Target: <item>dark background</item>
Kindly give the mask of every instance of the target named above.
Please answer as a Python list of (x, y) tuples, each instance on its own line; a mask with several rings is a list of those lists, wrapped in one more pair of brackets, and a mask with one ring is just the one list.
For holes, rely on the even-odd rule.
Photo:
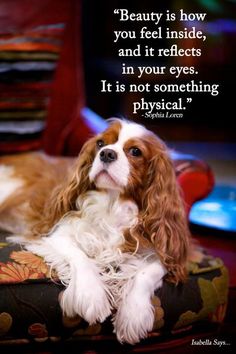
[[(103, 0), (99, 1), (91, 0), (84, 0), (82, 8), (83, 44), (87, 105), (104, 118), (112, 116), (124, 116), (142, 123), (157, 131), (163, 139), (172, 140), (182, 140), (236, 142), (235, 123), (235, 104), (236, 22), (236, 5), (235, 0), (199, 0), (187, 1), (167, 0), (163, 1), (147, 0), (126, 1), (122, 0)], [(117, 48), (130, 47), (141, 40), (124, 40), (114, 43), (114, 30), (140, 30), (144, 25), (152, 29), (150, 23), (140, 22), (119, 22), (119, 16), (112, 13), (117, 8), (126, 8), (133, 12), (164, 12), (168, 9), (177, 13), (181, 7), (186, 12), (206, 12), (207, 16), (204, 22), (204, 32), (207, 36), (207, 40), (203, 42), (199, 40), (173, 40), (181, 48), (202, 47), (202, 57), (184, 57), (180, 58), (170, 57), (157, 58), (158, 57), (118, 58)], [(135, 79), (134, 76), (121, 75), (121, 62), (126, 63), (148, 65), (180, 65), (195, 66), (200, 74), (190, 76), (184, 75), (178, 79), (178, 83), (192, 80), (220, 84), (218, 96), (212, 96), (208, 93), (195, 94), (189, 92), (186, 97), (193, 97), (193, 102), (188, 104), (183, 119), (141, 119), (140, 114), (133, 115), (133, 109), (132, 102), (144, 97), (148, 101), (154, 102), (164, 98), (172, 100), (176, 95), (167, 93), (163, 94), (125, 93), (101, 93), (101, 80), (107, 80), (111, 82), (119, 81), (125, 83), (145, 82), (166, 83), (175, 82), (175, 79), (164, 76), (148, 76), (144, 79)], [(150, 44), (150, 40), (146, 43), (156, 48), (163, 47), (169, 47), (173, 43), (157, 40)], [(172, 24), (172, 29), (180, 29), (187, 24), (177, 21)], [(158, 26), (153, 25), (153, 31)], [(181, 93), (176, 96), (184, 96)], [(171, 23), (167, 23), (169, 28)]]

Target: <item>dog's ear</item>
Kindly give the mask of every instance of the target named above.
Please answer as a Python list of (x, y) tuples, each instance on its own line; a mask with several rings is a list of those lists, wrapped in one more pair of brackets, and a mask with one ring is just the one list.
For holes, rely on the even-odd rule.
[(85, 143), (76, 161), (71, 173), (68, 177), (67, 181), (64, 182), (63, 185), (59, 186), (55, 192), (56, 198), (55, 202), (58, 209), (59, 213), (63, 215), (69, 211), (75, 209), (76, 206), (75, 203), (78, 196), (83, 194), (90, 189), (92, 186), (88, 176), (90, 168), (93, 162), (95, 156), (96, 146), (96, 138), (94, 137)]
[(87, 191), (92, 188), (92, 184), (89, 180), (88, 173), (94, 159), (96, 151), (96, 142), (97, 138), (93, 137), (85, 143), (74, 165), (65, 180), (56, 187), (47, 198), (47, 204), (42, 207), (43, 219), (38, 217), (41, 221), (33, 226), (32, 230), (35, 235), (41, 235), (49, 232), (52, 227), (66, 214), (71, 211), (77, 210), (76, 205), (76, 201), (79, 195), (83, 194)]
[(154, 246), (157, 253), (168, 272), (167, 277), (171, 281), (176, 282), (185, 280), (186, 276), (186, 264), (189, 246), (189, 234), (186, 215), (184, 205), (176, 179), (174, 167), (166, 149), (165, 143), (159, 142), (154, 155), (149, 164), (147, 182), (142, 202), (142, 213), (141, 211), (142, 223), (144, 232)]

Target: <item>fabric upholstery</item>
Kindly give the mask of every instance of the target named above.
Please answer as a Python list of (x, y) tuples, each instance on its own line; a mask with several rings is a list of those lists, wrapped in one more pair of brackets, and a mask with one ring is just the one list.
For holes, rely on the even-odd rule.
[[(105, 323), (90, 326), (83, 320), (79, 316), (75, 318), (69, 318), (63, 317), (58, 301), (60, 295), (64, 288), (53, 271), (44, 263), (43, 259), (27, 251), (23, 250), (20, 246), (8, 244), (5, 238), (6, 234), (2, 231), (1, 235), (0, 264), (0, 337), (2, 341), (6, 340), (43, 341), (52, 341), (56, 339), (92, 337), (102, 336), (113, 338), (111, 322), (108, 318)], [(173, 336), (183, 331), (190, 331), (196, 324), (208, 322), (221, 323), (224, 317), (227, 303), (228, 273), (221, 260), (207, 255), (201, 250), (189, 265), (189, 277), (187, 282), (178, 286), (165, 282), (163, 287), (155, 292), (155, 296), (152, 300), (155, 307), (155, 321), (152, 336), (163, 336), (168, 335)]]

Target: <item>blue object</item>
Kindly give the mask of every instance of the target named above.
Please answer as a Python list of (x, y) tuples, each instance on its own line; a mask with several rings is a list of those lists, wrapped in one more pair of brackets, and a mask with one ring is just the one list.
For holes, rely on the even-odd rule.
[(197, 225), (205, 227), (213, 228), (224, 231), (232, 232), (236, 232), (236, 187), (230, 186), (221, 185), (217, 185), (213, 190), (213, 192), (205, 199), (194, 204), (191, 210), (190, 215), (190, 222)]
[(86, 107), (84, 107), (81, 111), (82, 114), (84, 119), (85, 119), (86, 123), (92, 131), (96, 134), (98, 134), (104, 131), (108, 126), (108, 124), (106, 120), (102, 118), (94, 112), (93, 111)]

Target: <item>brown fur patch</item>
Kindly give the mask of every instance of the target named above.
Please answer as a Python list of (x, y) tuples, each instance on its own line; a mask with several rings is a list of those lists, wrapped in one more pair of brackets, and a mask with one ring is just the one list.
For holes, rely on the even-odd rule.
[(133, 228), (126, 231), (126, 243), (124, 246), (124, 251), (135, 251), (138, 242), (140, 247), (150, 248), (154, 247), (162, 262), (168, 272), (167, 278), (171, 281), (177, 283), (186, 279), (186, 263), (189, 250), (190, 238), (184, 206), (180, 191), (176, 180), (175, 171), (167, 149), (164, 143), (157, 137), (151, 134), (137, 140), (128, 141), (124, 148), (128, 150), (132, 146), (138, 146), (142, 152), (142, 156), (134, 157), (129, 157), (131, 168), (130, 179), (124, 197), (135, 200), (140, 210), (138, 224)]

